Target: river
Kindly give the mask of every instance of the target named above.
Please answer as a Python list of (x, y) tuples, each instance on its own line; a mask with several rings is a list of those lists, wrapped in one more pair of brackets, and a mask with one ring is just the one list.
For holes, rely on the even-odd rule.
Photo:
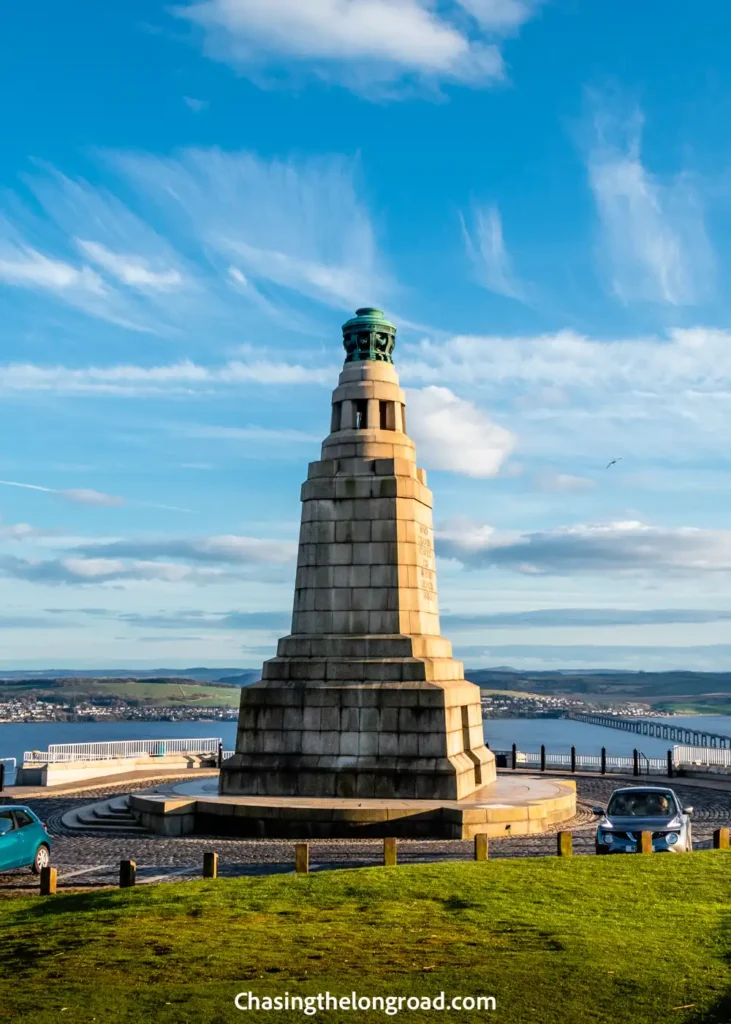
[[(156, 722), (110, 721), (106, 722), (34, 723), (0, 723), (0, 758), (15, 758), (21, 764), (24, 750), (45, 750), (53, 743), (78, 743), (141, 739), (190, 738), (221, 737), (226, 750), (234, 749), (237, 724), (232, 721)], [(528, 718), (506, 719), (487, 719), (484, 724), (486, 740), (492, 749), (509, 749), (513, 742), (523, 751), (537, 751), (543, 742), (548, 752), (568, 751), (573, 744), (579, 754), (598, 754), (603, 745), (610, 755), (630, 755), (635, 745), (649, 756), (661, 756), (673, 745), (669, 741), (563, 719)], [(731, 716), (675, 716), (667, 720), (677, 725), (686, 724), (731, 736)]]

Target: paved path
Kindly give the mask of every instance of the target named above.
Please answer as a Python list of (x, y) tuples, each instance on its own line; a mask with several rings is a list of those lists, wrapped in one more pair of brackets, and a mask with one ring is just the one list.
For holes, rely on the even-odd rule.
[[(90, 832), (86, 834), (66, 830), (60, 820), (69, 809), (150, 786), (141, 782), (136, 785), (116, 784), (68, 796), (46, 795), (26, 801), (54, 834), (53, 861), (59, 872), (59, 887), (80, 888), (117, 884), (120, 859), (136, 860), (139, 883), (200, 877), (204, 851), (213, 849), (219, 853), (219, 874), (224, 877), (292, 872), (294, 859), (293, 841), (197, 837), (170, 838), (154, 835)], [(576, 854), (593, 854), (595, 821), (590, 808), (596, 804), (605, 805), (613, 789), (639, 780), (581, 776), (576, 778), (579, 807), (576, 817), (539, 836), (490, 839), (491, 858), (554, 855), (557, 828), (573, 831)], [(697, 849), (709, 848), (714, 828), (731, 825), (731, 786), (692, 784), (677, 779), (670, 782), (684, 804), (694, 806), (694, 844)], [(310, 840), (310, 870), (381, 864), (383, 841), (376, 839)], [(399, 840), (398, 850), (400, 863), (471, 860), (473, 855), (473, 841), (451, 840)], [(0, 895), (38, 887), (37, 878), (24, 871), (0, 875)]]

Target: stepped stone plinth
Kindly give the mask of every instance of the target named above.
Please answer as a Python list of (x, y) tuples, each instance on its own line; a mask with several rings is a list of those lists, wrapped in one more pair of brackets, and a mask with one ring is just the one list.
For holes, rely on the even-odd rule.
[(222, 764), (219, 793), (228, 796), (445, 800), (462, 800), (495, 780), (495, 760), (484, 743), (479, 688), (464, 679), (462, 664), (452, 658), (451, 644), (440, 634), (433, 540), (432, 498), (423, 469), (417, 468), (414, 444), (406, 432), (406, 402), (391, 358), (397, 329), (377, 309), (365, 308), (343, 326), (346, 361), (332, 398), (331, 429), (322, 446), (321, 458), (311, 464), (301, 493), (302, 515), (291, 635), (280, 639), (276, 657), (264, 663), (262, 681), (242, 690), (235, 754)]

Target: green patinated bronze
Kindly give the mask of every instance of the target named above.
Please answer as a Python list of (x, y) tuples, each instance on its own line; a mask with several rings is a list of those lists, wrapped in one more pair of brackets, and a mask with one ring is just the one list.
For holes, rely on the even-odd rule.
[(346, 353), (345, 363), (366, 360), (393, 362), (392, 355), (395, 344), (396, 326), (384, 318), (382, 310), (370, 307), (357, 309), (356, 315), (343, 325), (343, 343)]

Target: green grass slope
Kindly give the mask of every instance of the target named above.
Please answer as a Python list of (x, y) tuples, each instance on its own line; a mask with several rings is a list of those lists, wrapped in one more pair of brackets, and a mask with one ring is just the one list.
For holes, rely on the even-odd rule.
[(377, 1012), (334, 1010), (314, 1018), (333, 1022), (491, 1020), (513, 1024), (661, 1024), (724, 1024), (731, 1019), (731, 854), (721, 851), (674, 857), (531, 859), (339, 871), (313, 874), (171, 884), (58, 896), (8, 898), (3, 901), (0, 934), (0, 1021), (142, 1024), (223, 1024), (243, 1019), (283, 1022), (309, 1020), (301, 1011), (241, 1012), (234, 1008), (235, 994), (250, 990), (260, 997), (318, 993), (411, 996), (495, 996), (497, 1011), (431, 1012), (403, 1009), (394, 1019)]
[(0, 684), (0, 700), (25, 697), (56, 702), (105, 701), (115, 700), (134, 701), (153, 706), (190, 705), (227, 707), (239, 707), (241, 688), (232, 684), (209, 684), (189, 680), (149, 679), (134, 681), (123, 679), (82, 679), (74, 679), (5, 681)]

